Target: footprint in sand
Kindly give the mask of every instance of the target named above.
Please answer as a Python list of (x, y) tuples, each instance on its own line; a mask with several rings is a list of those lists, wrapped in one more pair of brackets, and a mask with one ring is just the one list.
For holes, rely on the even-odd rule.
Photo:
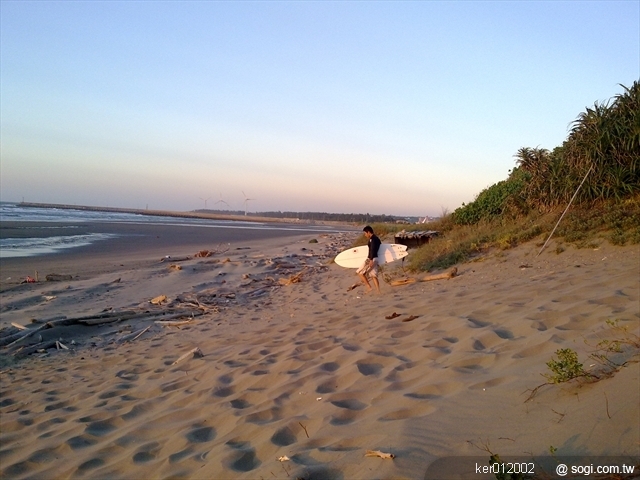
[(158, 452), (160, 451), (161, 447), (160, 443), (156, 442), (150, 442), (140, 447), (137, 451), (132, 458), (133, 462), (137, 464), (144, 463), (151, 461), (157, 458)]
[(353, 410), (357, 411), (365, 409), (368, 405), (356, 399), (347, 399), (343, 400), (331, 401), (332, 404), (337, 407), (349, 410)]
[(321, 365), (320, 364), (320, 369), (326, 372), (335, 372), (341, 366), (336, 362), (328, 362)]
[(241, 398), (237, 398), (239, 399), (230, 400), (232, 401), (230, 403), (232, 408), (237, 409), (245, 409), (253, 405), (249, 402)]
[(501, 339), (509, 340), (514, 339), (514, 334), (510, 331), (506, 329), (495, 329), (494, 331), (498, 337), (503, 338)]
[(331, 425), (338, 426), (348, 425), (354, 421), (357, 415), (356, 411), (350, 410), (346, 410), (336, 415), (332, 416), (330, 423)]
[(96, 444), (98, 442), (93, 438), (83, 434), (83, 435), (76, 436), (69, 439), (66, 442), (72, 450), (77, 450), (89, 447)]
[(229, 386), (227, 387), (218, 387), (214, 389), (213, 395), (219, 397), (227, 397), (233, 394), (234, 390), (233, 386)]
[(331, 393), (335, 392), (337, 390), (338, 386), (337, 384), (337, 380), (333, 379), (331, 379), (320, 384), (316, 389), (316, 393), (324, 394)]
[(359, 372), (364, 376), (377, 375), (382, 371), (383, 365), (376, 363), (371, 363), (357, 362), (356, 364)]
[(216, 436), (216, 432), (215, 428), (207, 426), (201, 426), (195, 425), (186, 435), (187, 440), (192, 443), (205, 443), (214, 440)]
[(289, 427), (283, 427), (274, 433), (270, 440), (274, 444), (278, 446), (287, 446), (297, 442), (297, 437)]
[(91, 423), (85, 428), (85, 433), (98, 437), (104, 436), (108, 434), (117, 429), (117, 426), (113, 420), (106, 420), (104, 421), (99, 421)]
[(258, 467), (261, 463), (256, 454), (255, 449), (251, 446), (250, 442), (235, 440), (229, 440), (226, 445), (234, 451), (224, 459), (223, 463), (226, 467), (238, 472), (248, 472)]
[(279, 407), (274, 407), (269, 409), (254, 413), (246, 416), (246, 420), (248, 423), (252, 423), (260, 425), (271, 423), (283, 419)]
[(188, 447), (184, 449), (169, 456), (169, 463), (173, 464), (178, 462), (189, 456), (195, 452), (192, 447)]
[(472, 324), (470, 328), (483, 328), (487, 326), (491, 325), (491, 323), (475, 319), (471, 317), (467, 317), (466, 319)]
[(77, 473), (81, 474), (93, 469), (101, 467), (105, 465), (105, 461), (101, 458), (97, 457), (88, 460), (82, 463), (77, 469)]

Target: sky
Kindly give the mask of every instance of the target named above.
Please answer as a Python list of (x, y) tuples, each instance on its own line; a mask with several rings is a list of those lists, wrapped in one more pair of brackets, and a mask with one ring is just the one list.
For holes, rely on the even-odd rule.
[(570, 125), (588, 106), (611, 99), (640, 78), (640, 0), (454, 1), (12, 1), (0, 0), (0, 200), (187, 211), (201, 208), (258, 211), (313, 211), (423, 216), (439, 216), (473, 200), (482, 190), (508, 177), (520, 147), (555, 148), (566, 139)]

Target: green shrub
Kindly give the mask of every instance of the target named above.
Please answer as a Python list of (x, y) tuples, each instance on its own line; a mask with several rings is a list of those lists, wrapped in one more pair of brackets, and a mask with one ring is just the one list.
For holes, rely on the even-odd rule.
[(551, 360), (546, 364), (553, 374), (545, 374), (544, 377), (551, 383), (562, 383), (578, 377), (582, 377), (586, 375), (582, 363), (578, 362), (578, 355), (573, 349), (560, 349), (556, 351), (557, 360)]

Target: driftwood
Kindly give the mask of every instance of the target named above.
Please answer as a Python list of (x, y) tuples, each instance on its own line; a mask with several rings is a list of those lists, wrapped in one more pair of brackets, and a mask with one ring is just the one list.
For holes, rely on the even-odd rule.
[(42, 330), (49, 327), (45, 324), (33, 329), (29, 329), (28, 331), (21, 331), (15, 334), (0, 339), (0, 346), (10, 347), (22, 340), (29, 337)]
[(391, 453), (385, 453), (378, 450), (373, 451), (371, 450), (367, 450), (366, 454), (365, 452), (365, 457), (379, 457), (385, 459), (394, 459), (395, 455)]
[(124, 336), (118, 341), (124, 342), (129, 341), (133, 341), (135, 340), (151, 328), (151, 324), (145, 328), (132, 333)]
[(47, 282), (48, 281), (70, 281), (73, 279), (72, 275), (53, 274), (49, 274), (45, 276)]
[(189, 324), (193, 323), (193, 319), (188, 319), (190, 320), (178, 321), (170, 321), (158, 320), (153, 323), (155, 323), (162, 326), (180, 326)]
[(162, 303), (163, 302), (167, 301), (167, 299), (166, 295), (160, 295), (150, 300), (150, 303), (156, 305), (158, 305)]
[(449, 279), (453, 278), (457, 276), (457, 269), (458, 268), (454, 267), (453, 268), (446, 272), (439, 274), (429, 275), (421, 279), (422, 282), (428, 281), (445, 279)]
[(416, 283), (417, 280), (414, 278), (404, 278), (406, 279), (402, 279), (392, 280), (390, 283), (391, 286), (401, 286)]
[(291, 285), (292, 284), (301, 282), (303, 274), (305, 273), (305, 269), (302, 270), (302, 271), (294, 275), (293, 275), (286, 279), (284, 278), (279, 279), (278, 283), (283, 286)]
[(25, 347), (14, 354), (15, 357), (20, 357), (27, 356), (40, 350), (46, 350), (50, 348), (55, 347), (58, 341), (54, 340), (43, 342), (27, 347)]
[(186, 353), (173, 362), (172, 365), (175, 365), (188, 357), (189, 357), (192, 353), (194, 358), (200, 358), (204, 356), (202, 352), (199, 348), (200, 347), (196, 347)]
[(185, 257), (175, 257), (167, 256), (160, 259), (160, 262), (168, 262), (166, 261), (177, 262), (186, 261), (191, 259), (192, 258), (187, 256)]
[(72, 318), (64, 318), (49, 321), (35, 328), (31, 329), (23, 330), (17, 333), (0, 339), (0, 346), (10, 347), (42, 330), (61, 326), (78, 325), (92, 326), (121, 321), (135, 319), (151, 319), (159, 317), (163, 317), (167, 320), (187, 316), (195, 317), (204, 314), (201, 310), (186, 310), (153, 312), (147, 311), (142, 312), (130, 311), (132, 310), (117, 312), (104, 312), (97, 315)]

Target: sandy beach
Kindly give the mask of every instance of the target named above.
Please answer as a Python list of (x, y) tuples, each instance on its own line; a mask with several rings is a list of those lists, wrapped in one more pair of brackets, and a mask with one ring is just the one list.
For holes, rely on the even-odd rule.
[[(545, 382), (546, 365), (559, 349), (574, 349), (586, 370), (600, 374), (608, 368), (594, 360), (598, 342), (640, 336), (640, 248), (602, 244), (597, 248), (556, 250), (553, 243), (539, 256), (534, 242), (508, 251), (495, 251), (459, 266), (457, 278), (395, 286), (381, 281), (382, 295), (366, 293), (353, 272), (333, 264), (331, 259), (354, 240), (359, 232), (335, 234), (303, 233), (210, 244), (189, 236), (176, 240), (169, 230), (157, 234), (158, 244), (111, 244), (45, 257), (2, 261), (1, 322), (3, 337), (24, 334), (10, 323), (42, 329), (27, 339), (2, 347), (0, 406), (0, 474), (2, 478), (217, 479), (286, 479), (495, 478), (493, 474), (445, 473), (468, 460), (488, 462), (490, 452), (526, 460), (580, 455), (605, 457), (628, 464), (640, 462), (640, 372), (638, 348), (624, 344), (607, 358), (626, 365), (600, 381), (573, 381), (532, 390)], [(403, 277), (402, 265), (392, 264), (383, 269), (387, 279)], [(38, 270), (41, 282), (21, 285), (15, 280)], [(28, 345), (40, 342), (50, 348), (18, 358)], [(51, 273), (72, 276), (61, 281), (43, 281)], [(366, 456), (368, 450), (391, 454), (394, 458)], [(210, 249), (212, 256), (194, 257), (201, 249)]]

